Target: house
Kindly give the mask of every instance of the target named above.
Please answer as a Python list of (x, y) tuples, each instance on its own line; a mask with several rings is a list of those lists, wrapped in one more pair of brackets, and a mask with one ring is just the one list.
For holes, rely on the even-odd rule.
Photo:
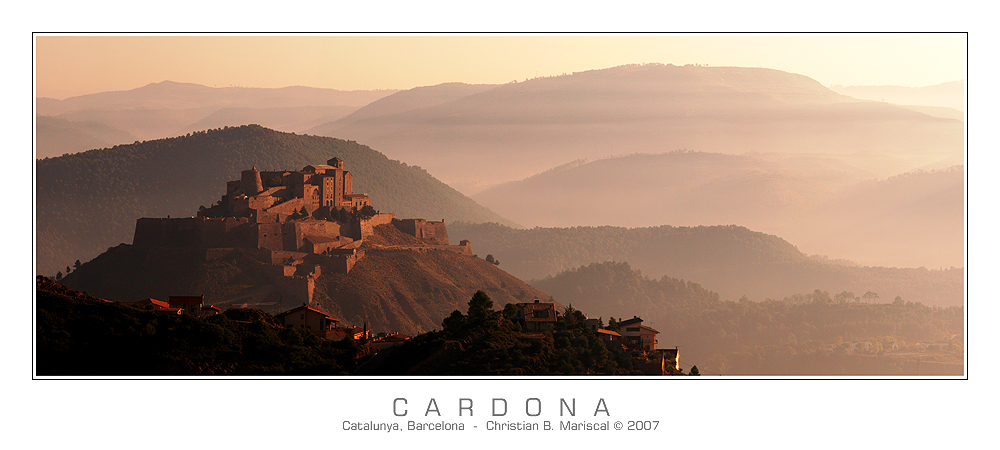
[(598, 338), (605, 342), (622, 342), (622, 335), (617, 332), (601, 328), (599, 328), (594, 331), (598, 336)]
[(359, 340), (370, 337), (370, 333), (365, 328), (354, 326), (351, 327), (335, 328), (325, 332), (325, 333), (322, 337), (328, 340), (342, 340), (348, 338), (355, 340)]
[(647, 326), (642, 325), (642, 319), (635, 316), (633, 318), (619, 322), (619, 331), (626, 345), (630, 347), (647, 351), (652, 351), (656, 349), (657, 342), (656, 335), (660, 332)]
[(371, 345), (380, 350), (400, 344), (411, 338), (410, 336), (396, 332), (394, 333), (380, 333), (373, 341)]
[(203, 306), (200, 311), (200, 316), (202, 317), (220, 314), (222, 311), (222, 309), (216, 306), (212, 305)]
[(337, 334), (337, 325), (341, 320), (332, 317), (320, 310), (304, 304), (303, 305), (281, 313), (277, 314), (276, 318), (281, 321), (285, 327), (300, 327), (308, 329), (316, 335), (324, 339), (335, 340), (330, 338)]
[(169, 303), (151, 298), (141, 300), (132, 302), (126, 302), (124, 303), (133, 306), (152, 306), (156, 310), (168, 308), (170, 307)]
[(536, 298), (533, 303), (519, 303), (514, 305), (517, 307), (517, 314), (515, 320), (522, 322), (524, 331), (548, 331), (554, 329), (557, 318), (557, 314), (554, 303), (542, 303)]
[(183, 309), (183, 313), (186, 314), (200, 315), (201, 310), (204, 304), (204, 295), (197, 296), (169, 296), (167, 302), (170, 308), (178, 308)]

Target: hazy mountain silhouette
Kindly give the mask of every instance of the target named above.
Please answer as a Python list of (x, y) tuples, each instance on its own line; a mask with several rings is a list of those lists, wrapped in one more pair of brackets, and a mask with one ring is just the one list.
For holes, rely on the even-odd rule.
[(336, 121), (319, 125), (306, 131), (309, 134), (327, 135), (348, 124), (372, 118), (391, 115), (438, 105), (495, 88), (497, 85), (471, 85), (463, 83), (446, 83), (433, 86), (420, 87), (398, 92), (375, 101)]
[[(963, 162), (963, 125), (959, 121), (938, 118), (886, 103), (863, 101), (840, 95), (808, 77), (775, 70), (755, 68), (679, 66), (654, 64), (624, 66), (506, 84), (440, 104), (337, 124), (315, 128), (314, 132), (368, 143), (403, 161), (418, 161), (433, 174), (462, 192), (473, 193), (493, 185), (523, 178), (574, 159), (686, 149), (719, 153), (774, 152), (824, 154), (846, 158), (871, 167), (884, 177), (935, 164), (945, 167)], [(887, 157), (906, 167), (882, 167), (879, 163)]]
[(106, 140), (94, 141), (81, 138), (66, 145), (49, 147), (69, 139), (65, 136), (49, 136), (52, 128), (36, 128), (38, 143), (36, 150), (38, 158), (61, 155), (66, 147), (78, 151), (145, 140), (176, 136), (203, 129), (250, 124), (261, 124), (281, 131), (298, 132), (343, 117), (358, 108), (397, 91), (391, 90), (363, 91), (345, 91), (297, 86), (281, 88), (249, 88), (235, 87), (217, 88), (194, 84), (165, 81), (130, 90), (98, 93), (62, 99), (36, 98), (36, 114), (76, 122), (101, 125), (123, 131), (132, 136), (127, 140)]
[(917, 87), (909, 87), (885, 85), (877, 86), (849, 86), (833, 85), (830, 89), (841, 94), (860, 99), (889, 102), (900, 105), (927, 106), (950, 108), (960, 113), (965, 111), (966, 94), (964, 81), (954, 81), (929, 86)]
[(905, 267), (933, 267), (964, 266), (964, 177), (960, 166), (940, 171), (913, 172), (878, 182), (870, 180), (873, 173), (865, 166), (853, 166), (837, 160), (769, 154), (729, 155), (717, 153), (675, 152), (655, 155), (635, 155), (567, 165), (515, 182), (502, 184), (472, 196), (477, 202), (524, 226), (560, 227), (609, 225), (627, 227), (720, 225), (737, 224), (785, 238), (809, 253), (854, 260), (870, 265)]
[(135, 136), (129, 133), (103, 123), (85, 122), (73, 122), (68, 120), (46, 116), (36, 116), (37, 158), (53, 157), (68, 153), (76, 153), (95, 148), (101, 148), (124, 142), (130, 142), (135, 140)]
[[(499, 267), (523, 280), (537, 280), (585, 265), (610, 261), (625, 262), (653, 279), (665, 276), (684, 279), (719, 293), (722, 300), (738, 300), (744, 295), (754, 301), (782, 298), (819, 289), (835, 293), (848, 291), (860, 296), (868, 291), (879, 293), (883, 302), (898, 295), (907, 300), (938, 306), (957, 306), (963, 303), (964, 269), (929, 270), (922, 268), (898, 268), (872, 267), (808, 256), (785, 239), (738, 226), (658, 227), (627, 228), (606, 226), (517, 229), (495, 224), (451, 223), (448, 230), (450, 239), (468, 239), (474, 243), (478, 254), (491, 254), (502, 263)], [(570, 298), (556, 295), (558, 300), (568, 303)], [(541, 289), (543, 285), (528, 281)]]

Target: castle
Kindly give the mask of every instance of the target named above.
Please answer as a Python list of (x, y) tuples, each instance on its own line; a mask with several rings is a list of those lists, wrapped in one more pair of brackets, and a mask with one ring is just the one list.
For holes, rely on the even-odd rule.
[(369, 195), (353, 193), (353, 175), (344, 169), (344, 160), (334, 157), (324, 165), (309, 165), (299, 171), (269, 171), (261, 172), (254, 168), (242, 171), (241, 179), (227, 182), (228, 216), (239, 217), (255, 217), (257, 222), (280, 221), (280, 215), (288, 216), (304, 209), (307, 215), (325, 215), (334, 210), (360, 210), (367, 206), (371, 206)]
[(347, 274), (366, 252), (360, 247), (365, 239), (372, 236), (376, 226), (390, 224), (401, 232), (426, 240), (432, 244), (408, 250), (444, 249), (472, 256), (471, 245), (467, 240), (457, 245), (450, 245), (444, 221), (434, 222), (421, 219), (396, 219), (394, 214), (384, 214), (374, 211), (369, 195), (353, 193), (353, 175), (344, 169), (344, 160), (334, 157), (324, 165), (309, 165), (298, 171), (259, 171), (256, 167), (242, 171), (240, 179), (227, 182), (226, 194), (216, 206), (199, 211), (197, 217), (177, 218), (141, 218), (137, 220), (133, 242), (133, 246), (147, 248), (179, 247), (204, 249), (206, 259), (220, 258), (233, 249), (240, 249), (261, 263), (261, 274), (279, 284), (288, 285), (298, 298), (307, 304), (311, 302), (313, 282), (324, 270)]

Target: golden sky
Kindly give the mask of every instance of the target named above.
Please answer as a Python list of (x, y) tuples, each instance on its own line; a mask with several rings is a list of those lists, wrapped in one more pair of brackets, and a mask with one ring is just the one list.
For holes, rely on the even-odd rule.
[(707, 64), (711, 66), (766, 67), (810, 76), (823, 84), (924, 86), (966, 79), (966, 36), (962, 34), (877, 34), (621, 35), (328, 35), (313, 36), (303, 35), (39, 35), (35, 36), (35, 85), (37, 97), (63, 98), (97, 92), (131, 89), (166, 80), (218, 87), (237, 86), (274, 88), (297, 85), (347, 90), (402, 89), (451, 82), (494, 84), (634, 63)]

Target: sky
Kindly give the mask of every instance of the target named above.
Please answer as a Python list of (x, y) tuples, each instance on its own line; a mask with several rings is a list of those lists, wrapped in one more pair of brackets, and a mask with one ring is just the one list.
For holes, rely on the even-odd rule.
[(809, 76), (825, 85), (872, 85), (925, 86), (966, 79), (966, 35), (961, 33), (910, 34), (840, 34), (518, 34), (302, 35), (272, 34), (258, 35), (194, 34), (35, 34), (35, 96), (59, 99), (98, 92), (127, 90), (167, 80), (217, 87), (233, 86), (275, 88), (295, 85), (346, 90), (403, 89), (453, 82), (496, 84), (635, 63), (696, 64), (771, 68)]

